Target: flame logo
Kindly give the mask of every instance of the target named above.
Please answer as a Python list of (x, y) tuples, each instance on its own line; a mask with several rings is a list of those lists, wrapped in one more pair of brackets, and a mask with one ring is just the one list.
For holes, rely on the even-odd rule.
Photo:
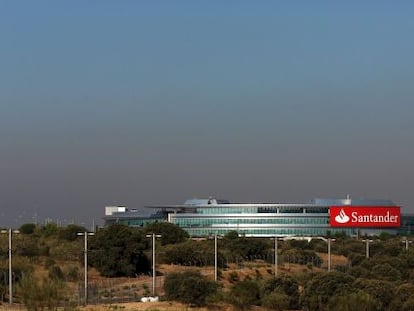
[(340, 212), (335, 218), (335, 220), (338, 224), (339, 223), (343, 224), (349, 222), (350, 219), (349, 216), (348, 217), (342, 208)]

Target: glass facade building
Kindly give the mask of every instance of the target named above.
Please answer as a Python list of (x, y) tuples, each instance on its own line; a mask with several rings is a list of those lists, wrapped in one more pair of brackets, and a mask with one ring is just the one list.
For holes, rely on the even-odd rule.
[(241, 235), (253, 237), (294, 236), (325, 236), (329, 234), (344, 233), (349, 236), (366, 235), (378, 235), (382, 232), (396, 234), (398, 230), (394, 228), (338, 228), (330, 226), (329, 210), (331, 206), (395, 206), (394, 202), (387, 200), (355, 199), (315, 199), (308, 203), (232, 203), (226, 200), (218, 200), (213, 198), (205, 199), (191, 199), (180, 205), (169, 205), (149, 206), (145, 207), (157, 211), (152, 216), (142, 217), (127, 211), (105, 216), (105, 224), (117, 222), (132, 226), (141, 226), (145, 223), (164, 220), (179, 226), (188, 232), (191, 237), (206, 237), (215, 234), (224, 235), (231, 231), (236, 231)]

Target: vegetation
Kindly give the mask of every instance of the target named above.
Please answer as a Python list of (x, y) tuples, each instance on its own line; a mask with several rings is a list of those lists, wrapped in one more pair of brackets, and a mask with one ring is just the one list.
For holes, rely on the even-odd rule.
[(148, 259), (144, 254), (144, 250), (148, 248), (148, 242), (143, 231), (138, 229), (133, 228), (122, 225), (115, 224), (98, 231), (95, 237), (91, 239), (90, 248), (90, 264), (98, 269), (103, 276), (112, 277), (119, 277), (124, 276), (133, 277), (142, 273), (146, 273), (150, 271), (150, 263)]
[(176, 300), (188, 304), (198, 306), (202, 306), (206, 304), (207, 298), (216, 294), (218, 288), (217, 284), (200, 274), (200, 272), (192, 271), (188, 271), (183, 273), (173, 273), (168, 275), (165, 279), (164, 287), (166, 298), (170, 300)]
[[(327, 273), (327, 243), (321, 240), (280, 241), (278, 255), (278, 277), (274, 278), (274, 243), (269, 239), (240, 237), (236, 232), (231, 232), (217, 241), (218, 282), (213, 281), (213, 268), (215, 261), (214, 241), (210, 239), (194, 241), (181, 229), (169, 223), (157, 223), (141, 228), (133, 228), (117, 224), (99, 230), (89, 238), (88, 259), (91, 266), (104, 278), (127, 277), (131, 279), (143, 275), (147, 281), (143, 283), (124, 283), (117, 286), (118, 281), (110, 282), (107, 288), (99, 289), (91, 282), (89, 290), (91, 297), (102, 299), (118, 299), (125, 293), (130, 293), (137, 300), (143, 295), (149, 295), (152, 271), (152, 240), (146, 236), (153, 233), (163, 235), (156, 242), (157, 275), (161, 275), (160, 265), (171, 266), (172, 272), (162, 271), (165, 275), (164, 288), (158, 288), (157, 292), (164, 295), (163, 299), (172, 300), (195, 306), (202, 306), (214, 303), (232, 304), (235, 309), (242, 310), (255, 306), (270, 310), (371, 310), (414, 310), (414, 248), (405, 251), (401, 238), (383, 234), (370, 244), (370, 257), (366, 258), (365, 243), (339, 235), (331, 248), (332, 254), (342, 258), (340, 263), (332, 262), (332, 271)], [(76, 225), (61, 227), (50, 223), (45, 225), (25, 224), (20, 227), (21, 234), (13, 236), (13, 282), (15, 286), (15, 301), (26, 304), (29, 310), (53, 310), (58, 306), (75, 304), (82, 301), (83, 263), (84, 246), (83, 239), (76, 234), (87, 229)], [(0, 235), (0, 283), (0, 297), (4, 302), (8, 301), (8, 266), (7, 235)], [(195, 273), (194, 266), (201, 271)]]

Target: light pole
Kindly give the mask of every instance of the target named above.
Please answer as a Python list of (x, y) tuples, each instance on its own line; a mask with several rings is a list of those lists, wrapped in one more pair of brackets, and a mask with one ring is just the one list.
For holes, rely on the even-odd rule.
[(331, 241), (335, 241), (335, 239), (328, 238), (327, 240), (328, 246), (328, 272), (332, 271), (331, 270)]
[(218, 258), (217, 253), (217, 234), (215, 234), (214, 237), (214, 244), (215, 258), (215, 262), (214, 260), (215, 265), (214, 274), (215, 280), (217, 283), (217, 256)]
[(274, 274), (276, 278), (278, 274), (278, 241), (279, 237), (277, 236), (275, 236), (274, 239)]
[(156, 270), (155, 251), (155, 240), (156, 238), (160, 238), (163, 236), (159, 234), (147, 234), (146, 236), (147, 238), (151, 238), (152, 236), (152, 266), (153, 274), (152, 287), (152, 291), (154, 298), (155, 296), (156, 278)]
[(87, 237), (89, 236), (93, 236), (94, 234), (93, 232), (89, 232), (85, 231), (86, 232), (78, 232), (77, 235), (80, 236), (84, 236), (84, 302), (86, 306), (88, 302), (88, 276), (87, 269), (88, 265), (87, 254), (87, 246), (88, 248)]
[(9, 273), (8, 277), (9, 279), (9, 304), (12, 304), (13, 302), (13, 293), (12, 274), (12, 235), (13, 233), (18, 234), (19, 232), (18, 230), (14, 230), (10, 228), (7, 230), (1, 230), (1, 233), (5, 234), (8, 233), (8, 245), (9, 245), (8, 249), (9, 261)]
[(374, 241), (369, 239), (365, 239), (361, 241), (366, 242), (366, 258), (369, 258), (370, 256), (370, 248), (369, 244)]
[(405, 249), (407, 252), (409, 248), (409, 244), (413, 242), (406, 237), (404, 238), (406, 239), (402, 240), (402, 243), (405, 243)]

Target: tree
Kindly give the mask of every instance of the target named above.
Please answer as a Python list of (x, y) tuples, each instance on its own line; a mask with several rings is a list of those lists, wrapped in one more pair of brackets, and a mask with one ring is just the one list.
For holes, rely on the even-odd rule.
[(376, 265), (372, 268), (371, 273), (372, 277), (378, 279), (390, 281), (400, 281), (402, 277), (400, 271), (394, 268), (389, 264), (387, 263), (383, 263), (385, 264), (380, 264)]
[(73, 224), (70, 224), (65, 227), (59, 229), (58, 235), (59, 239), (60, 239), (68, 241), (75, 241), (78, 237), (77, 233), (80, 232), (86, 232), (87, 230), (85, 227)]
[[(406, 283), (399, 286), (396, 291), (394, 297), (389, 306), (389, 310), (403, 310), (403, 305), (409, 300), (414, 301), (414, 285), (411, 283)], [(406, 306), (410, 305), (412, 303), (408, 302)], [(410, 310), (414, 310), (414, 307)]]
[(352, 311), (356, 310), (361, 311), (374, 311), (381, 310), (381, 303), (375, 298), (371, 295), (365, 292), (360, 290), (360, 291), (348, 293), (341, 295), (332, 297), (329, 302), (329, 309), (337, 311)]
[(166, 276), (164, 284), (165, 295), (168, 300), (174, 300), (197, 306), (202, 306), (206, 304), (207, 298), (215, 294), (216, 294), (218, 287), (216, 283), (209, 280), (198, 271), (187, 271), (182, 273), (171, 273)]
[(119, 224), (115, 224), (98, 231), (95, 236), (91, 237), (90, 241), (89, 262), (92, 266), (96, 267), (103, 276), (112, 277), (128, 276), (132, 277), (142, 273), (148, 273), (150, 270), (150, 263), (148, 259), (144, 254), (144, 250), (148, 248), (149, 241), (145, 237), (142, 231), (138, 229)]
[(162, 235), (161, 240), (161, 244), (163, 245), (180, 243), (186, 241), (189, 236), (187, 232), (180, 227), (174, 224), (167, 222), (159, 222), (155, 223), (149, 224), (144, 228), (145, 233), (153, 233)]
[(381, 310), (386, 310), (388, 306), (392, 300), (395, 294), (395, 287), (393, 283), (387, 281), (381, 280), (365, 279), (359, 278), (361, 279), (356, 279), (353, 284), (353, 288), (362, 290), (378, 300), (381, 304)]
[[(188, 240), (184, 242), (177, 244), (172, 244), (165, 246), (164, 250), (164, 254), (162, 257), (163, 262), (170, 264), (177, 264), (186, 266), (193, 265), (203, 266), (208, 265), (214, 265), (214, 247), (209, 243), (212, 241), (198, 241)], [(224, 257), (221, 252), (218, 252), (218, 267), (224, 267), (225, 263)]]
[(239, 237), (229, 236), (223, 240), (223, 245), (227, 254), (229, 258), (248, 258), (257, 257), (266, 258), (269, 254), (269, 241), (261, 239), (253, 238)]
[(255, 281), (248, 279), (239, 282), (235, 284), (232, 288), (230, 292), (229, 299), (230, 303), (241, 310), (245, 310), (250, 308), (251, 306), (260, 304), (260, 289), (258, 285)]
[(35, 224), (31, 223), (28, 223), (21, 225), (19, 229), (20, 233), (25, 234), (33, 234), (35, 230), (36, 226)]
[(315, 275), (305, 286), (303, 297), (305, 306), (310, 310), (326, 310), (328, 302), (332, 297), (338, 295), (343, 295), (347, 293), (351, 290), (354, 279), (352, 276), (343, 273), (337, 272), (332, 272), (328, 273), (323, 273)]
[(289, 297), (285, 292), (280, 290), (276, 290), (262, 297), (261, 302), (262, 306), (271, 310), (281, 311), (285, 310), (289, 308)]
[(298, 283), (292, 276), (284, 275), (265, 281), (262, 288), (262, 296), (267, 296), (274, 292), (278, 292), (278, 296), (280, 299), (280, 293), (285, 293), (288, 297), (288, 307), (291, 309), (298, 309), (299, 305), (299, 288)]

